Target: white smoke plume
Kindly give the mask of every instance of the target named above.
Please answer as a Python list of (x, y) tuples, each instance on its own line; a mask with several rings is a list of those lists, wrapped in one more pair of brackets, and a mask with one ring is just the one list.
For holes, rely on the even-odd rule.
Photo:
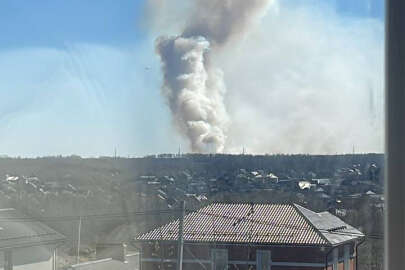
[(222, 151), (225, 143), (225, 131), (228, 117), (224, 107), (223, 98), (225, 91), (222, 74), (219, 70), (212, 70), (207, 68), (205, 62), (205, 56), (209, 49), (210, 44), (204, 37), (195, 37), (185, 38), (181, 37), (167, 38), (160, 37), (157, 41), (157, 51), (161, 57), (163, 63), (164, 77), (164, 84), (162, 90), (173, 116), (173, 120), (181, 133), (187, 136), (190, 141), (192, 151), (201, 152), (213, 151), (218, 152)]
[[(161, 58), (164, 77), (162, 92), (172, 113), (174, 123), (180, 132), (189, 139), (192, 152), (220, 152), (224, 150), (229, 119), (224, 102), (224, 96), (226, 92), (222, 71), (211, 63), (210, 59), (214, 58), (217, 50), (224, 46), (231, 40), (239, 40), (254, 22), (266, 9), (271, 0), (195, 0), (189, 18), (181, 35), (170, 37), (159, 37), (156, 41), (156, 51)], [(159, 1), (154, 0), (153, 5), (158, 5)]]

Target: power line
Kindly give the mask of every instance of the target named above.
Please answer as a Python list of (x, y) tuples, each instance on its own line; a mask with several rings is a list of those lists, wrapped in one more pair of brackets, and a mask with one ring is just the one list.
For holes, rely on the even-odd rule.
[(14, 240), (19, 239), (31, 238), (47, 236), (53, 235), (57, 235), (57, 233), (45, 233), (41, 234), (27, 235), (24, 236), (14, 237), (3, 238), (0, 238), (0, 241)]
[[(97, 219), (116, 219), (127, 218), (130, 216), (141, 216), (154, 215), (169, 214), (176, 214), (180, 209), (171, 209), (169, 210), (158, 210), (142, 211), (128, 212), (85, 215), (71, 216), (56, 216), (34, 217), (0, 217), (0, 222), (30, 222), (51, 221), (55, 222), (72, 221), (82, 220)], [(262, 221), (246, 217), (241, 218), (239, 217), (234, 217), (211, 213), (192, 210), (186, 210), (187, 213), (196, 213), (221, 218), (233, 220), (236, 225), (243, 221), (255, 223), (289, 229), (298, 230), (306, 230), (311, 231), (314, 229), (306, 227), (276, 222)], [(330, 234), (350, 236), (366, 237), (366, 238), (382, 240), (384, 236), (381, 234), (370, 234), (366, 235), (361, 233), (337, 231), (331, 231), (327, 229), (317, 229), (318, 231)], [(244, 235), (241, 233), (236, 233), (230, 232), (229, 234), (211, 233), (212, 236), (224, 236), (232, 234), (235, 235)], [(214, 232), (215, 230), (215, 224), (213, 224)], [(213, 223), (215, 223), (213, 219)]]
[(175, 213), (179, 211), (177, 208), (172, 210), (158, 210), (146, 211), (126, 212), (116, 213), (94, 214), (90, 215), (64, 216), (54, 216), (32, 217), (0, 217), (0, 222), (28, 222), (49, 221), (53, 221), (57, 222), (62, 221), (73, 221), (81, 219), (79, 218), (86, 219), (106, 219), (123, 218), (127, 218), (130, 216), (141, 216), (154, 215), (167, 214), (171, 214)]

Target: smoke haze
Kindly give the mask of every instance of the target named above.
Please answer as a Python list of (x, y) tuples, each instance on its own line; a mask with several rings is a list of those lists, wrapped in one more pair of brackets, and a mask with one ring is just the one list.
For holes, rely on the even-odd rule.
[[(189, 14), (172, 21), (170, 28), (179, 30), (180, 36), (158, 38), (157, 49), (163, 64), (164, 81), (163, 92), (177, 127), (189, 140), (193, 151), (206, 152), (211, 150), (240, 153), (243, 146), (251, 153), (314, 153), (327, 154), (355, 152), (383, 152), (383, 21), (366, 17), (352, 17), (338, 14), (331, 2), (313, 1), (193, 1), (194, 5), (183, 6), (183, 1), (178, 1), (178, 14)], [(183, 93), (184, 85), (192, 85), (200, 91), (192, 91), (195, 101)], [(157, 10), (163, 5), (154, 5)], [(212, 142), (210, 148), (206, 141)], [(220, 87), (208, 87), (214, 84)], [(172, 5), (177, 6), (176, 0)]]
[(201, 36), (205, 37), (216, 45), (221, 45), (225, 43), (235, 36), (239, 38), (238, 36), (245, 34), (250, 27), (254, 24), (257, 19), (264, 15), (271, 1), (269, 0), (251, 0), (247, 1), (241, 0), (215, 0), (211, 1), (201, 0), (195, 0), (196, 3), (193, 10), (192, 14), (188, 20), (187, 28), (184, 31), (183, 36)]
[[(164, 77), (162, 92), (168, 104), (173, 117), (173, 121), (180, 132), (188, 138), (192, 152), (222, 152), (225, 146), (229, 119), (223, 101), (226, 89), (221, 70), (211, 64), (210, 59), (215, 57), (215, 48), (219, 48), (234, 36), (245, 33), (248, 27), (270, 1), (259, 0), (247, 1), (243, 0), (225, 1), (221, 0), (211, 1), (202, 1), (198, 0), (193, 7), (194, 11), (188, 19), (187, 24), (182, 34), (178, 36), (168, 37), (161, 36), (156, 41), (156, 51), (161, 58)], [(159, 2), (154, 2), (151, 6), (159, 6)]]
[(361, 152), (383, 152), (383, 39), (384, 27), (383, 22), (376, 19), (344, 17), (328, 6), (310, 5), (311, 1), (296, 5), (288, 4), (284, 0), (272, 5), (262, 23), (243, 43), (240, 47), (223, 53), (218, 61), (226, 74), (226, 83), (230, 90), (226, 98), (227, 109), (231, 117), (232, 124), (229, 129), (229, 137), (226, 147), (226, 152), (241, 153), (243, 145), (249, 153), (300, 153), (327, 154)]

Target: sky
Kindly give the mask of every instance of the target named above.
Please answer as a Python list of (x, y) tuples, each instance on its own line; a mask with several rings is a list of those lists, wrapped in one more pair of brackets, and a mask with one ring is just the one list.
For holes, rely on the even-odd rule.
[[(156, 10), (147, 9), (147, 0), (72, 0), (68, 1), (56, 0), (2, 0), (0, 7), (0, 155), (28, 157), (77, 154), (87, 157), (113, 155), (116, 148), (119, 156), (140, 156), (159, 153), (178, 152), (179, 145), (183, 151), (190, 151), (187, 140), (173, 128), (171, 116), (165, 100), (160, 93), (162, 78), (159, 59), (154, 50), (154, 40), (161, 34), (176, 34), (187, 20), (184, 15), (189, 7), (181, 6), (181, 1), (172, 1), (171, 6)], [(228, 91), (225, 100), (231, 120), (225, 152), (236, 153), (244, 147), (252, 153), (338, 153), (350, 152), (355, 147), (361, 152), (381, 152), (382, 87), (383, 21), (383, 0), (276, 0), (261, 21), (245, 39), (219, 56), (218, 64), (224, 72)], [(328, 103), (327, 91), (338, 97), (333, 106)], [(337, 85), (351, 90), (340, 92), (329, 85)], [(268, 68), (258, 67), (260, 61), (270, 63)], [(317, 104), (306, 107), (299, 104), (313, 101)], [(316, 133), (326, 134), (330, 130), (334, 131), (318, 139)], [(343, 116), (345, 111), (352, 109), (353, 114)], [(282, 49), (289, 45), (291, 54)], [(264, 92), (267, 99), (273, 102), (263, 102)], [(267, 76), (264, 69), (271, 71), (271, 76)], [(353, 93), (358, 87), (366, 90)], [(354, 96), (353, 101), (347, 102), (346, 98)], [(305, 90), (291, 92), (298, 87)], [(254, 116), (254, 122), (245, 115)], [(336, 124), (343, 128), (334, 130)], [(348, 60), (348, 67), (342, 67)], [(356, 110), (365, 107), (369, 110)]]

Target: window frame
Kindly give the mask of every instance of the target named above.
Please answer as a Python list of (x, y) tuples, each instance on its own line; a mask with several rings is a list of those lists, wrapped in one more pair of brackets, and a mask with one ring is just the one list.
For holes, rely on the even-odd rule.
[(226, 268), (228, 268), (229, 260), (229, 253), (228, 249), (222, 248), (213, 248), (211, 251), (211, 252), (212, 270), (221, 270), (216, 268), (216, 260), (217, 256), (216, 255), (223, 252), (224, 253), (223, 256), (226, 252)]
[[(258, 249), (257, 251), (256, 249), (256, 269), (259, 270), (271, 270), (272, 266), (271, 251), (272, 250), (262, 250)], [(260, 261), (260, 260), (262, 257), (263, 259), (262, 254), (266, 254), (268, 257), (268, 265), (267, 269), (262, 269), (261, 266), (262, 265)]]
[(405, 211), (402, 209), (405, 204), (405, 198), (404, 194), (405, 190), (405, 139), (405, 68), (403, 63), (405, 63), (405, 15), (405, 1), (399, 0), (386, 0), (385, 5), (385, 158), (385, 226), (384, 265), (386, 270), (402, 269), (405, 262), (405, 238), (404, 234), (405, 222)]

